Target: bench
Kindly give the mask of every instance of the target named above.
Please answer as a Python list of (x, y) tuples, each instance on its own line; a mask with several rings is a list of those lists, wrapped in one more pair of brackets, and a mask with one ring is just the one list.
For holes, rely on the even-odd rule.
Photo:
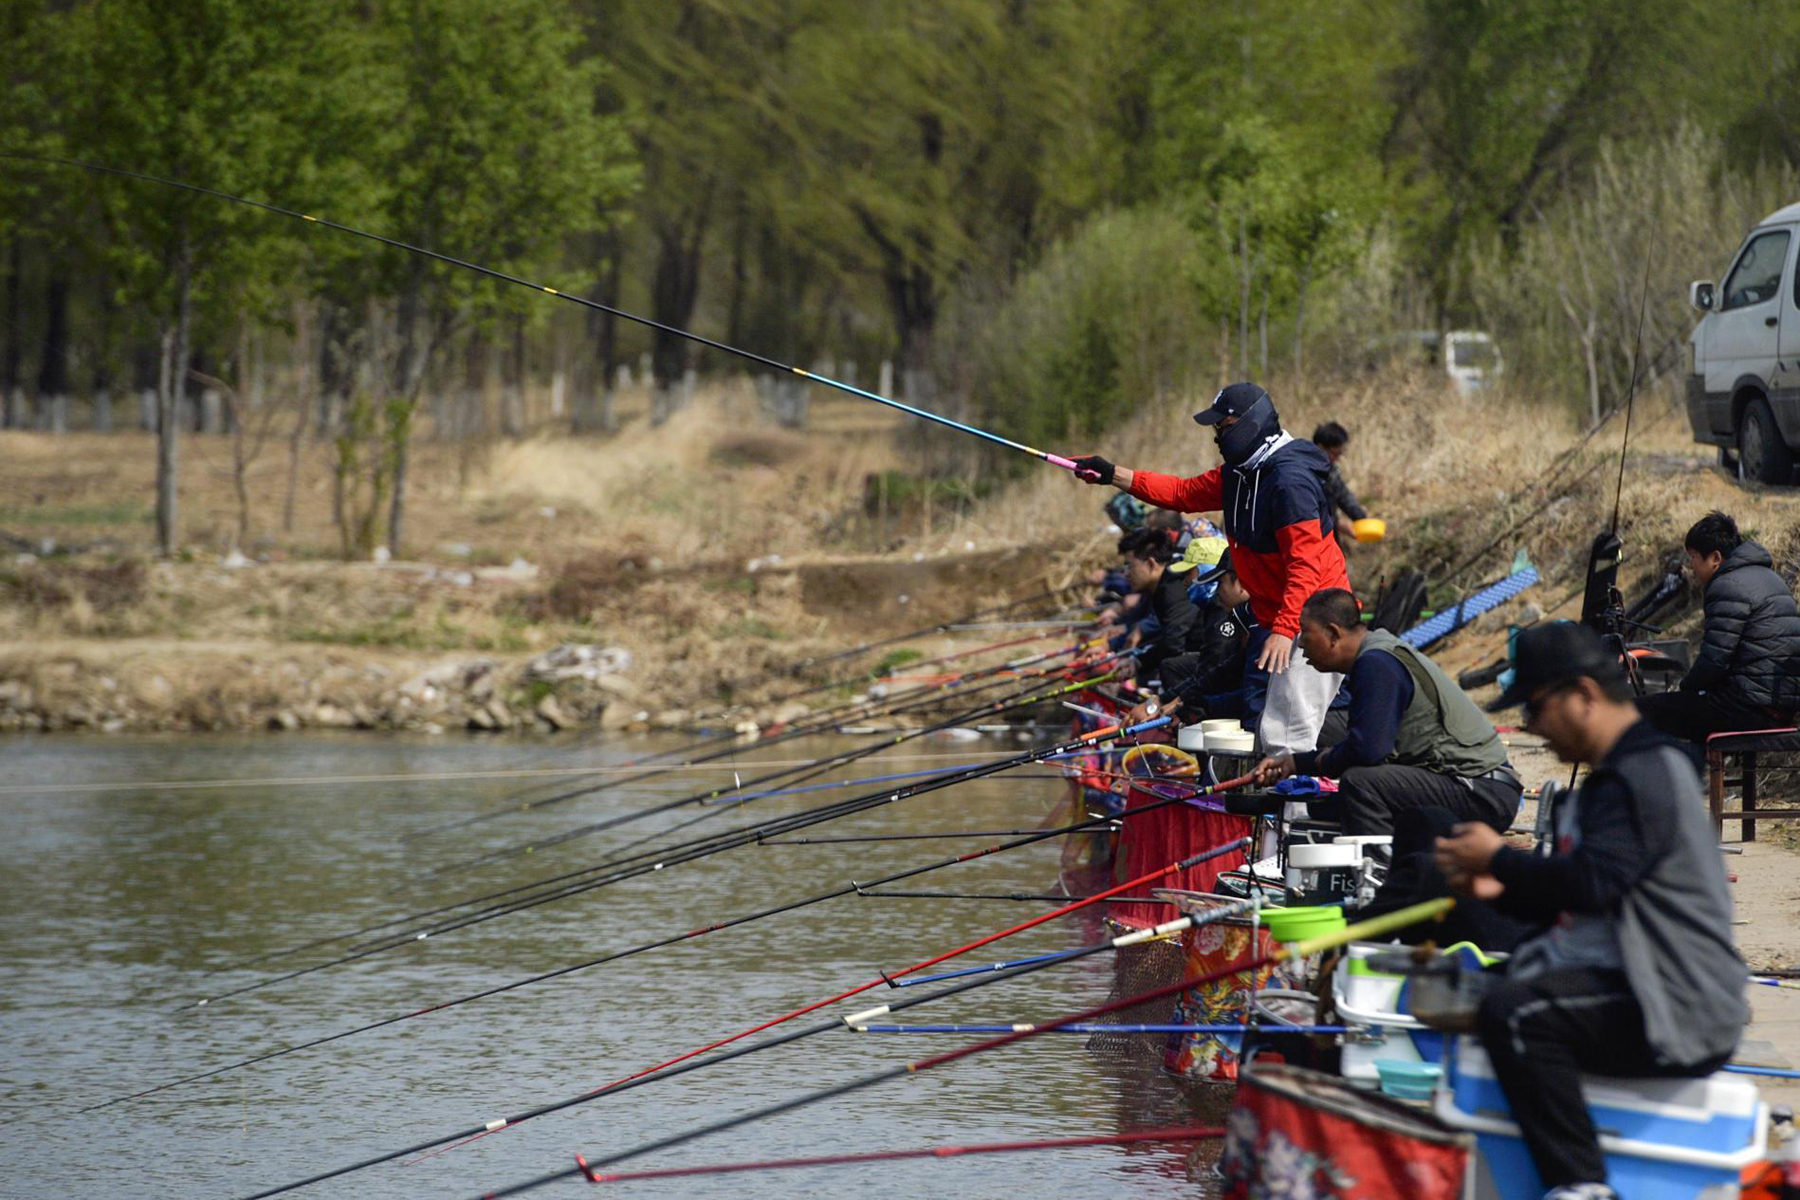
[[(1755, 821), (1772, 819), (1800, 819), (1800, 808), (1759, 809), (1757, 791), (1758, 754), (1800, 754), (1800, 727), (1761, 730), (1721, 732), (1710, 735), (1704, 744), (1708, 771), (1708, 803), (1716, 837), (1722, 837), (1722, 827), (1725, 820), (1742, 821), (1742, 842), (1755, 841)], [(1742, 789), (1742, 808), (1734, 811), (1724, 810), (1725, 788), (1729, 785), (1740, 785)], [(1740, 760), (1740, 775), (1726, 778), (1726, 760), (1734, 757)]]

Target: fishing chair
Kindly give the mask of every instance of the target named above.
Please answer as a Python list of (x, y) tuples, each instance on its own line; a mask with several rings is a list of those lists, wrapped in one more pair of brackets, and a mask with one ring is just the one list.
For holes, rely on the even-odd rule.
[[(1715, 733), (1707, 738), (1705, 748), (1708, 777), (1708, 804), (1716, 836), (1721, 838), (1724, 820), (1740, 820), (1742, 842), (1756, 841), (1755, 821), (1774, 819), (1800, 819), (1800, 808), (1758, 809), (1758, 756), (1765, 754), (1800, 755), (1800, 728), (1774, 729)], [(1724, 809), (1726, 786), (1741, 786), (1741, 809), (1730, 811)], [(1726, 777), (1727, 760), (1737, 759), (1738, 775)]]

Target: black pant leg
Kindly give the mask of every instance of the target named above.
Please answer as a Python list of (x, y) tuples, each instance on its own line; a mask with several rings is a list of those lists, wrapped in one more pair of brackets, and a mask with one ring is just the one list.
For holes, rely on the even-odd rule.
[(1569, 969), (1548, 972), (1525, 981), (1498, 980), (1481, 1003), (1477, 1030), (1545, 1187), (1606, 1181), (1602, 1151), (1580, 1087), (1579, 1074), (1584, 1067), (1620, 1074), (1644, 1073), (1651, 1056), (1643, 1034), (1642, 1015), (1622, 972)]
[(1708, 736), (1715, 733), (1769, 728), (1781, 723), (1770, 714), (1751, 707), (1707, 694), (1676, 691), (1640, 697), (1637, 705), (1645, 719), (1658, 729), (1675, 737), (1703, 744)]
[[(1492, 799), (1477, 792), (1464, 780), (1420, 768), (1393, 764), (1348, 768), (1339, 779), (1339, 796), (1343, 804), (1345, 834), (1368, 836), (1393, 835), (1397, 813), (1418, 808), (1440, 808), (1448, 811), (1459, 821), (1494, 821), (1497, 806)], [(1499, 828), (1505, 828), (1511, 819), (1510, 811)]]

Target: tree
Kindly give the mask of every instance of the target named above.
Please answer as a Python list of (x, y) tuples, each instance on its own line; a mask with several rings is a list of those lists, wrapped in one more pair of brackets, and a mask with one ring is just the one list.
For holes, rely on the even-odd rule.
[[(472, 259), (509, 273), (535, 278), (553, 270), (570, 238), (601, 228), (633, 187), (635, 172), (622, 120), (595, 109), (604, 69), (597, 60), (577, 60), (582, 33), (550, 0), (405, 0), (379, 9), (372, 30), (381, 76), (376, 86), (394, 100), (390, 131), (380, 144), (384, 196), (375, 210), (380, 228), (401, 240)], [(521, 290), (412, 254), (395, 251), (374, 256), (375, 288), (394, 302), (392, 341), (378, 384), (378, 419), (357, 426), (379, 431), (380, 451), (362, 458), (375, 508), (387, 508), (387, 545), (397, 554), (403, 542), (405, 501), (412, 423), (430, 363), (459, 323), (520, 311), (534, 301)], [(363, 522), (354, 550), (372, 550), (373, 522)], [(587, 284), (565, 280), (571, 292)]]
[[(63, 34), (85, 64), (63, 106), (67, 142), (78, 155), (106, 165), (125, 166), (234, 193), (267, 196), (303, 206), (316, 197), (321, 146), (307, 137), (311, 115), (327, 104), (342, 104), (327, 73), (341, 63), (331, 52), (334, 27), (348, 17), (347, 5), (329, 0), (118, 0), (83, 5), (69, 13)], [(158, 338), (156, 524), (161, 553), (174, 554), (179, 542), (177, 496), (180, 414), (197, 319), (246, 301), (251, 286), (280, 278), (296, 260), (295, 230), (241, 206), (166, 186), (110, 179), (92, 190), (108, 240), (107, 250), (122, 295), (154, 316)]]

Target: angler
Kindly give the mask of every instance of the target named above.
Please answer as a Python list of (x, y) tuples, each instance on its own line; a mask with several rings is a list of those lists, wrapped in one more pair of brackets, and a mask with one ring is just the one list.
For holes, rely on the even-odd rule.
[(1257, 384), (1245, 382), (1230, 385), (1218, 393), (1210, 407), (1194, 415), (1195, 422), (1212, 428), (1224, 465), (1190, 478), (1119, 467), (1097, 454), (1075, 459), (1077, 477), (1094, 484), (1110, 484), (1158, 507), (1184, 511), (1221, 511), (1236, 571), (1245, 587), (1264, 639), (1255, 653), (1255, 665), (1271, 675), (1259, 733), (1268, 753), (1297, 753), (1314, 749), (1328, 709), (1342, 682), (1341, 676), (1316, 669), (1295, 649), (1301, 605), (1315, 592), (1325, 588), (1350, 588), (1344, 557), (1334, 538), (1335, 518), (1324, 485), (1331, 465), (1322, 450), (1285, 432), (1269, 394)]

